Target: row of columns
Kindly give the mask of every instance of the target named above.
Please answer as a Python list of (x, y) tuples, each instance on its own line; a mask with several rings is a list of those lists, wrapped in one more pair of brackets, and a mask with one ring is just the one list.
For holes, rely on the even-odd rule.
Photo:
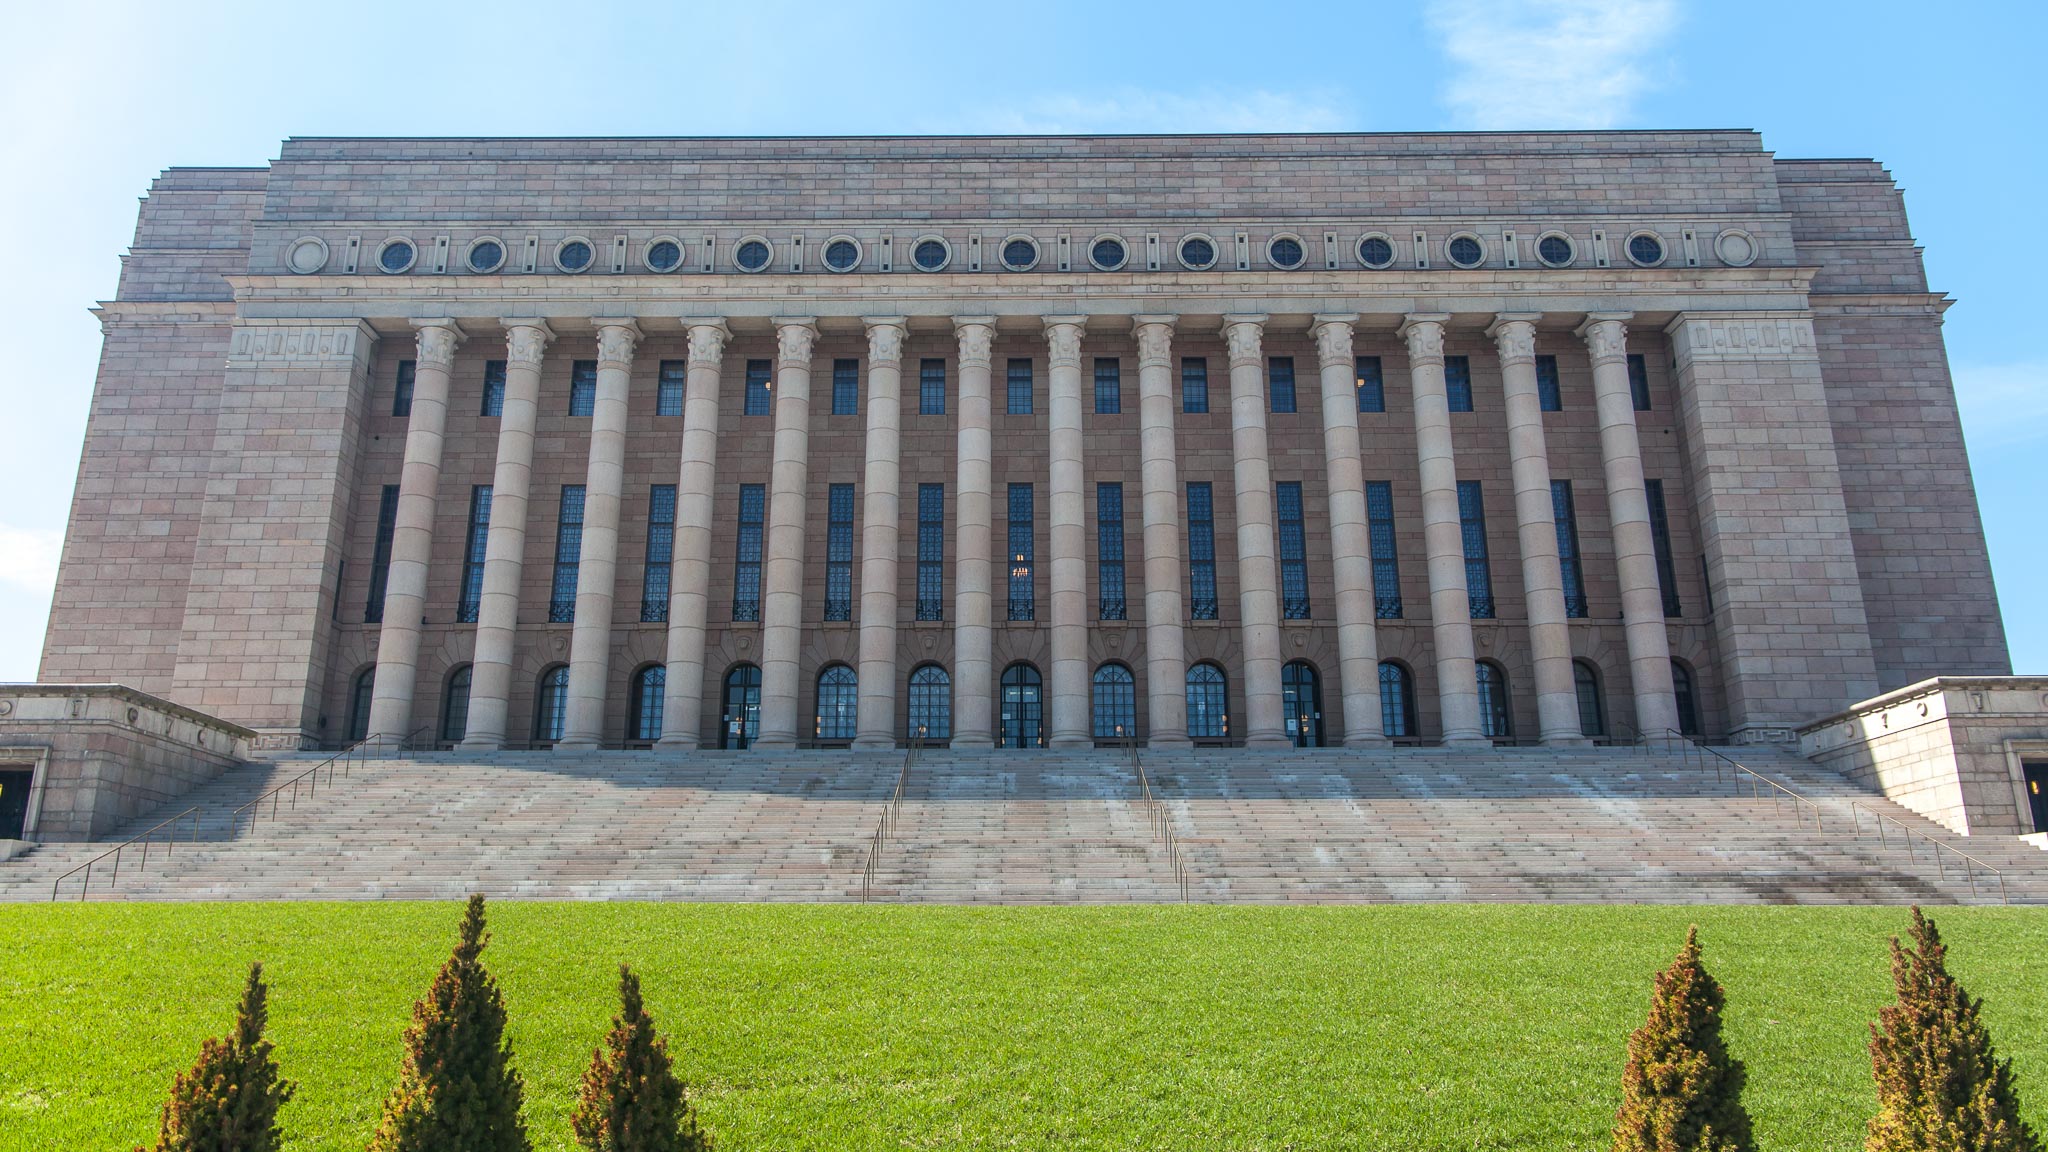
[[(1228, 350), (1246, 746), (1287, 745), (1281, 686), (1281, 614), (1262, 342), (1266, 316), (1229, 314), (1221, 327)], [(1400, 326), (1410, 363), (1442, 741), (1451, 746), (1484, 744), (1442, 346), (1448, 313), (1410, 313)], [(779, 318), (762, 619), (760, 747), (795, 747), (798, 737), (814, 319)], [(1534, 358), (1536, 313), (1501, 313), (1488, 328), (1501, 360), (1520, 551), (1542, 742), (1582, 743)], [(541, 360), (553, 333), (540, 319), (506, 318), (507, 368), (464, 748), (496, 749), (506, 741)], [(1354, 314), (1317, 314), (1311, 328), (1318, 349), (1345, 744), (1382, 743), (1369, 527), (1355, 401)], [(1589, 348), (1638, 726), (1652, 733), (1678, 724), (1625, 350), (1627, 312), (1597, 312), (1576, 331)], [(896, 745), (902, 359), (906, 317), (865, 317), (868, 347), (856, 748)], [(455, 320), (418, 320), (416, 370), (370, 719), (370, 739), (390, 743), (408, 735), (453, 353), (465, 334)], [(1186, 746), (1180, 490), (1171, 350), (1176, 315), (1133, 316), (1138, 355), (1149, 728), (1152, 746)], [(1051, 745), (1091, 744), (1082, 355), (1086, 316), (1053, 316), (1043, 322), (1049, 354)], [(993, 745), (992, 316), (955, 317), (959, 345), (953, 746)], [(695, 748), (701, 723), (722, 358), (731, 333), (721, 320), (690, 320), (661, 745)], [(631, 360), (642, 333), (632, 318), (598, 320), (598, 364), (564, 734), (559, 747), (592, 748), (603, 738)]]

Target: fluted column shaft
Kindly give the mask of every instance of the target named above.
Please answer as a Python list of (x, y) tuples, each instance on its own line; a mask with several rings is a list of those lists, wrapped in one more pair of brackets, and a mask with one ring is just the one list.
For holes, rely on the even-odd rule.
[(897, 658), (902, 344), (906, 334), (903, 317), (867, 318), (869, 344), (867, 426), (863, 515), (856, 748), (895, 747)]
[(492, 751), (502, 746), (507, 736), (511, 680), (530, 493), (532, 455), (541, 365), (545, 347), (554, 335), (543, 320), (507, 318), (507, 360), (505, 390), (501, 406), (491, 509), (472, 663), (471, 689), (463, 749)]
[(1262, 350), (1263, 315), (1226, 315), (1223, 330), (1229, 352), (1240, 611), (1247, 721), (1244, 741), (1249, 748), (1287, 745), (1281, 689), (1280, 618), (1272, 485), (1266, 422), (1267, 401)]
[(693, 749), (698, 746), (701, 723), (710, 573), (710, 543), (719, 428), (722, 355), (730, 334), (723, 321), (689, 321), (684, 424), (681, 447), (661, 740), (662, 747)]
[(1178, 469), (1171, 346), (1176, 316), (1134, 316), (1134, 334), (1138, 344), (1148, 712), (1147, 717), (1148, 745), (1153, 748), (1189, 746), (1186, 711), (1186, 656), (1183, 630)]
[(1407, 342), (1410, 362), (1430, 596), (1432, 631), (1443, 742), (1448, 745), (1482, 745), (1489, 742), (1481, 730), (1468, 590), (1465, 576), (1463, 538), (1444, 371), (1443, 328), (1449, 314), (1409, 314), (1399, 330)]
[(1585, 744), (1580, 728), (1550, 474), (1535, 363), (1535, 323), (1541, 315), (1501, 313), (1487, 329), (1494, 338), (1502, 369), (1509, 449), (1541, 741), (1547, 745)]
[(390, 556), (367, 736), (374, 744), (402, 742), (410, 731), (426, 585), (443, 452), (449, 382), (454, 351), (464, 334), (452, 319), (417, 321), (417, 348), (413, 391)]
[(1601, 451), (1620, 586), (1625, 633), (1638, 729), (1653, 739), (1679, 727), (1667, 634), (1644, 483), (1639, 440), (1627, 370), (1626, 323), (1633, 313), (1591, 313), (1577, 332), (1586, 341), (1592, 364), (1601, 442)]
[(1325, 448), (1345, 747), (1386, 745), (1382, 725), (1371, 557), (1358, 418), (1353, 332), (1356, 315), (1317, 315), (1313, 325), (1320, 365)]
[(816, 331), (811, 318), (778, 318), (778, 359), (774, 392), (775, 429), (772, 455), (764, 577), (761, 661), (762, 690), (758, 747), (795, 748), (798, 737), (801, 650), (812, 354)]
[(1045, 328), (1049, 349), (1049, 420), (1051, 587), (1051, 746), (1085, 746), (1092, 743), (1089, 707), (1088, 634), (1086, 619), (1086, 507), (1084, 488), (1081, 345), (1086, 317), (1048, 317)]
[(957, 317), (955, 325), (959, 346), (959, 384), (955, 512), (957, 541), (953, 686), (953, 747), (988, 748), (993, 744), (992, 517), (992, 445), (991, 418), (993, 317)]
[(601, 743), (604, 731), (606, 693), (611, 665), (611, 634), (632, 356), (641, 332), (635, 322), (628, 320), (598, 320), (598, 362), (585, 487), (584, 522), (579, 553), (576, 605), (570, 648), (570, 666), (564, 732), (557, 749), (595, 748)]

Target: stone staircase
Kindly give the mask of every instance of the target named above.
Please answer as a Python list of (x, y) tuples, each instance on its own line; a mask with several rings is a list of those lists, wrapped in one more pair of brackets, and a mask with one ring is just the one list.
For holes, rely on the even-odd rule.
[[(586, 899), (1072, 903), (1179, 900), (1181, 889), (1125, 751), (922, 752), (869, 886), (863, 869), (904, 760), (901, 753), (793, 752), (432, 753), (374, 761), (250, 826), (229, 827), (229, 811), (322, 759), (296, 754), (233, 769), (179, 802), (202, 810), (196, 841), (185, 828), (175, 852), (125, 857), (117, 882), (99, 865), (88, 898), (157, 900), (455, 898), (474, 890), (510, 897)], [(1177, 842), (1195, 902), (1322, 903), (1435, 901), (1749, 903), (1998, 902), (1997, 884), (1980, 870), (1975, 893), (1951, 860), (1943, 880), (1924, 841), (1910, 857), (1896, 831), (1882, 844), (1867, 815), (1853, 834), (1850, 803), (1883, 813), (2002, 870), (2011, 903), (2048, 903), (2048, 854), (2013, 838), (1959, 837), (1787, 752), (1742, 750), (1744, 764), (1818, 802), (1820, 810), (1757, 798), (1677, 751), (1506, 749), (1476, 752), (1436, 749), (1143, 752), (1144, 766)], [(93, 845), (47, 845), (0, 866), (0, 900), (48, 900), (58, 876), (106, 850), (118, 837)], [(120, 833), (130, 836), (169, 814), (167, 809)], [(79, 897), (77, 877), (60, 886), (61, 898)]]

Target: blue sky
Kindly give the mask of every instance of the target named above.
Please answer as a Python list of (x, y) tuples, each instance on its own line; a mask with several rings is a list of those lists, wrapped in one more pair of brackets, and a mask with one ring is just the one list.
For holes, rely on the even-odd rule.
[(1778, 155), (1876, 157), (1901, 181), (1934, 288), (1956, 296), (1946, 334), (2016, 669), (2048, 673), (2048, 553), (2040, 509), (2048, 488), (2048, 368), (2038, 205), (2048, 181), (2048, 83), (2026, 54), (2048, 34), (2048, 4), (1763, 3), (1729, 0), (1424, 0), (1411, 4), (1039, 3), (1024, 6), (959, 4), (421, 4), (57, 4), (16, 6), (0, 127), (9, 169), (0, 191), (13, 265), (0, 287), (13, 337), (0, 379), (0, 681), (33, 679), (100, 345), (88, 307), (112, 294), (141, 193), (164, 166), (264, 164), (286, 135), (626, 135), (1754, 127)]

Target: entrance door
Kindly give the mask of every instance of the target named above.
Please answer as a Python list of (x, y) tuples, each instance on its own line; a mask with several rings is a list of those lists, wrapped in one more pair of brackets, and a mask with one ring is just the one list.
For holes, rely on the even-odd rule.
[(33, 780), (33, 769), (0, 768), (0, 839), (24, 839), (30, 792)]
[(1304, 661), (1292, 661), (1283, 666), (1283, 707), (1289, 736), (1296, 747), (1322, 747), (1323, 741), (1319, 678), (1314, 668)]
[(1001, 679), (1000, 746), (1014, 748), (1042, 747), (1042, 682), (1039, 672), (1032, 665), (1019, 663), (1006, 668)]
[(2034, 830), (2038, 832), (2048, 832), (2048, 762), (2023, 762), (2024, 779), (2030, 804)]
[(720, 748), (746, 749), (758, 735), (761, 688), (761, 671), (756, 665), (742, 664), (732, 669), (726, 677)]

